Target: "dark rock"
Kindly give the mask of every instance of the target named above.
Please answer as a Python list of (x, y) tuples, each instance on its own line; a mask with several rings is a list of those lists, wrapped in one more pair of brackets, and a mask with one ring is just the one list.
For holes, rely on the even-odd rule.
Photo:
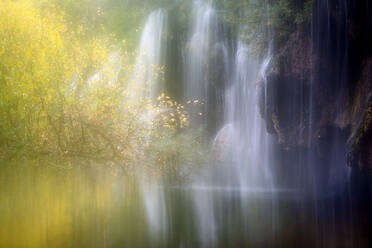
[(371, 48), (372, 12), (367, 0), (356, 1), (346, 0), (331, 0), (327, 1), (315, 1), (312, 22), (297, 27), (288, 37), (285, 42), (279, 44), (274, 55), (274, 59), (266, 79), (266, 85), (262, 82), (262, 92), (259, 104), (261, 115), (265, 119), (268, 132), (277, 134), (278, 142), (286, 149), (319, 147), (326, 151), (331, 146), (335, 146), (324, 140), (333, 139), (337, 136), (337, 141), (345, 147), (353, 145), (352, 159), (356, 167), (360, 167), (359, 162), (368, 167), (371, 162), (369, 136), (369, 129), (371, 124), (367, 109), (369, 100), (372, 94), (371, 75), (372, 71)]
[[(291, 34), (287, 42), (280, 48), (273, 61), (271, 70), (267, 76), (266, 91), (263, 88), (260, 103), (261, 115), (265, 118), (268, 131), (277, 134), (280, 143), (288, 147), (304, 146), (307, 142), (307, 131), (309, 101), (307, 97), (310, 85), (311, 67), (311, 37), (307, 35), (309, 31), (308, 27), (303, 26), (295, 32)], [(263, 82), (261, 82), (264, 88)]]
[(348, 162), (350, 166), (363, 170), (372, 171), (372, 98), (370, 98), (367, 110), (366, 111), (363, 120), (360, 125), (353, 139), (352, 150), (348, 157)]

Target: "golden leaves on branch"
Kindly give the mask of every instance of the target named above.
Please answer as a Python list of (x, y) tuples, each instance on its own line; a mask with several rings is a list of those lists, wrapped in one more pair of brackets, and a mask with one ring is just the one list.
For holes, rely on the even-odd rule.
[[(0, 135), (0, 151), (3, 144), (23, 144), (34, 152), (44, 152), (64, 157), (78, 157), (97, 160), (112, 161), (129, 166), (154, 163), (159, 159), (164, 163), (175, 163), (182, 151), (195, 145), (184, 137), (181, 132), (189, 126), (190, 115), (185, 106), (163, 93), (156, 98), (149, 97), (151, 88), (146, 85), (139, 87), (130, 87), (136, 80), (133, 75), (140, 77), (146, 72), (154, 73), (156, 79), (164, 79), (164, 66), (152, 65), (134, 75), (135, 66), (131, 62), (131, 56), (127, 51), (121, 52), (113, 51), (109, 37), (94, 37), (88, 40), (84, 39), (86, 28), (80, 24), (73, 28), (64, 20), (64, 14), (59, 12), (55, 7), (49, 6), (47, 11), (43, 11), (28, 1), (20, 1), (0, 0)], [(198, 105), (203, 103), (197, 99), (188, 104)], [(182, 144), (173, 145), (177, 137)], [(150, 85), (155, 82), (145, 82)]]
[(161, 94), (157, 99), (158, 103), (157, 104), (158, 111), (163, 113), (162, 116), (162, 120), (161, 125), (163, 125), (163, 127), (170, 128), (179, 128), (181, 129), (186, 127), (189, 126), (189, 114), (184, 108), (184, 106), (176, 101), (172, 101), (170, 97), (165, 95), (166, 94), (162, 93)]

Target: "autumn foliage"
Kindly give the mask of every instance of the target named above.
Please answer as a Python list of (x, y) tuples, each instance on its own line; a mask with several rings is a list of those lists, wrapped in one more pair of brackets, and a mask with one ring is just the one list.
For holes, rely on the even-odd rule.
[[(159, 144), (159, 140), (169, 139), (173, 141), (179, 139), (183, 142), (179, 131), (188, 127), (189, 115), (182, 105), (162, 94), (156, 99), (150, 98), (145, 89), (131, 87), (134, 81), (130, 55), (114, 46), (118, 42), (112, 42), (112, 37), (92, 37), (85, 34), (86, 30), (83, 25), (69, 25), (64, 18), (64, 14), (51, 4), (42, 8), (34, 5), (29, 1), (15, 1), (1, 0), (0, 6), (0, 156), (7, 158), (23, 155), (42, 154), (60, 157), (76, 157), (98, 161), (111, 161), (127, 167), (158, 162), (164, 165), (168, 160), (173, 164), (180, 164), (181, 154), (189, 148), (196, 147), (192, 140), (180, 145), (178, 150), (165, 152)], [(164, 149), (170, 148), (164, 145)]]

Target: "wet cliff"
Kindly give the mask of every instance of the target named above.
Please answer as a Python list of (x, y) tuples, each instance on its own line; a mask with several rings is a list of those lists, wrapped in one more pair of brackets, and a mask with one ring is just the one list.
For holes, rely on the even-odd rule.
[(333, 147), (338, 147), (334, 152), (352, 167), (363, 169), (372, 169), (372, 140), (371, 134), (372, 124), (372, 41), (371, 37), (372, 23), (372, 5), (366, 0), (355, 1), (347, 0), (319, 0), (314, 3), (312, 15), (309, 21), (293, 27), (292, 31), (283, 39), (276, 42), (275, 53), (267, 78), (266, 87), (266, 93), (261, 95), (260, 107), (262, 115), (265, 119), (268, 131), (276, 134), (280, 147), (285, 151), (300, 150), (312, 150), (319, 159), (326, 158)]

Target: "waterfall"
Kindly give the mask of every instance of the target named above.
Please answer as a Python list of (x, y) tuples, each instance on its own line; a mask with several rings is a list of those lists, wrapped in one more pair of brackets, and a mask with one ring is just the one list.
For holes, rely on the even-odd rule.
[(167, 39), (167, 15), (166, 11), (162, 9), (159, 9), (152, 12), (149, 16), (144, 27), (141, 38), (138, 55), (133, 76), (133, 83), (135, 86), (136, 90), (145, 91), (145, 95), (155, 98), (160, 93), (164, 90), (163, 74), (162, 67), (164, 66), (165, 62)]
[[(93, 4), (88, 0), (75, 5), (61, 3), (54, 7), (48, 4), (32, 4), (37, 1), (0, 1), (0, 247), (203, 247), (372, 247), (372, 0), (100, 0)], [(133, 41), (139, 38), (133, 61), (131, 48), (117, 44), (116, 36)], [(31, 21), (37, 33), (25, 29), (27, 21)], [(140, 37), (136, 37), (137, 25), (141, 25)]]
[[(258, 103), (261, 86), (260, 84), (265, 84), (265, 74), (267, 68), (270, 62), (271, 54), (264, 59), (261, 67), (258, 61), (250, 50), (249, 46), (241, 42), (238, 42), (235, 56), (234, 67), (234, 71), (230, 80), (232, 83), (231, 87), (226, 90), (225, 124), (222, 129), (218, 132), (213, 145), (218, 155), (218, 162), (228, 164), (227, 168), (234, 171), (231, 180), (228, 184), (244, 188), (247, 187), (271, 187), (273, 183), (268, 158), (270, 158), (270, 143), (272, 138), (266, 132), (264, 122), (258, 108)], [(265, 91), (265, 85), (261, 87)]]
[[(215, 245), (222, 231), (230, 227), (226, 220), (230, 220), (236, 213), (227, 211), (221, 215), (224, 205), (234, 201), (236, 193), (241, 194), (242, 210), (245, 206), (244, 200), (247, 192), (270, 192), (275, 189), (271, 169), (271, 148), (272, 137), (266, 132), (265, 125), (258, 107), (258, 102), (261, 88), (261, 84), (265, 84), (265, 74), (271, 60), (270, 52), (261, 64), (247, 44), (241, 41), (237, 42), (235, 49), (229, 48), (220, 33), (216, 12), (209, 1), (193, 1), (193, 8), (194, 18), (191, 25), (186, 51), (185, 70), (185, 100), (200, 99), (206, 102), (203, 110), (207, 110), (210, 118), (212, 112), (216, 106), (212, 106), (213, 98), (217, 95), (216, 91), (221, 90), (224, 103), (223, 126), (217, 134), (212, 145), (216, 159), (211, 166), (203, 169), (193, 182), (191, 195), (194, 202), (195, 227), (198, 231), (200, 243), (207, 247)], [(210, 75), (217, 75), (219, 80), (223, 81), (224, 87), (219, 88), (216, 77)]]
[[(140, 92), (139, 96), (146, 96), (155, 99), (160, 93), (164, 91), (164, 82), (162, 69), (165, 63), (165, 54), (167, 42), (167, 12), (161, 8), (152, 12), (149, 16), (146, 22), (141, 38), (138, 57), (136, 63), (133, 78), (134, 89)], [(167, 227), (167, 220), (164, 191), (158, 180), (152, 175), (145, 172), (140, 172), (141, 175), (139, 180), (148, 223), (149, 231), (153, 240), (162, 240), (166, 233)], [(143, 117), (151, 126), (153, 113), (146, 113)]]
[[(192, 4), (192, 12), (188, 35), (184, 50), (183, 77), (183, 86), (184, 102), (197, 100), (205, 104), (190, 112), (199, 112), (206, 111), (205, 120), (194, 123), (196, 126), (210, 124), (216, 120), (212, 113), (218, 108), (222, 109), (220, 118), (222, 123), (214, 125), (220, 129), (214, 132), (215, 137), (211, 143), (212, 148), (215, 158), (210, 165), (199, 170), (191, 179), (191, 183), (173, 189), (189, 191), (182, 198), (185, 203), (192, 204), (188, 210), (193, 229), (197, 230), (196, 237), (203, 247), (212, 247), (220, 243), (220, 237), (233, 237), (233, 219), (238, 218), (242, 228), (251, 229), (251, 218), (245, 209), (249, 207), (252, 202), (248, 200), (248, 196), (264, 194), (272, 199), (276, 189), (272, 173), (273, 159), (273, 136), (267, 133), (263, 117), (258, 105), (261, 94), (266, 94), (266, 72), (270, 65), (272, 56), (271, 48), (261, 61), (251, 47), (240, 39), (235, 44), (229, 45), (224, 32), (221, 28), (211, 1), (194, 0)], [(150, 233), (153, 239), (163, 243), (172, 233), (172, 219), (177, 218), (171, 213), (175, 210), (163, 183), (153, 178), (144, 177), (141, 181), (142, 194)], [(155, 64), (163, 63), (167, 66), (166, 61), (162, 60), (164, 48), (160, 44), (161, 38), (159, 34), (166, 27), (164, 11), (155, 11), (149, 17), (141, 40), (140, 53), (136, 68), (136, 73), (141, 71), (142, 66), (148, 68)], [(137, 84), (144, 86), (149, 80), (157, 81), (149, 73), (145, 73), (143, 78), (137, 79)], [(270, 205), (270, 217), (273, 222), (273, 201)], [(236, 209), (225, 209), (232, 204), (236, 205)], [(148, 59), (147, 54), (155, 55)], [(210, 132), (212, 126), (207, 126)]]
[[(193, 0), (191, 10), (191, 18), (183, 52), (183, 63), (180, 69), (184, 101), (201, 102), (205, 104), (190, 111), (192, 115), (203, 111), (203, 121), (195, 121), (193, 127), (205, 126), (211, 139), (210, 144), (214, 159), (209, 165), (201, 168), (191, 176), (189, 184), (170, 187), (158, 179), (144, 177), (141, 181), (142, 194), (148, 225), (152, 240), (165, 244), (174, 238), (174, 233), (179, 231), (182, 237), (176, 237), (182, 244), (209, 247), (218, 246), (227, 240), (243, 239), (243, 243), (248, 241), (257, 244), (265, 243), (267, 237), (272, 243), (281, 227), (280, 220), (287, 218), (279, 213), (283, 207), (279, 203), (288, 196), (297, 200), (301, 186), (313, 187), (311, 201), (313, 205), (315, 224), (318, 225), (319, 214), (324, 214), (325, 205), (320, 204), (318, 193), (323, 187), (318, 169), (341, 162), (336, 157), (339, 149), (337, 137), (332, 134), (330, 142), (324, 146), (330, 153), (331, 158), (317, 159), (312, 141), (317, 125), (316, 120), (320, 119), (315, 110), (319, 108), (316, 97), (321, 87), (314, 82), (327, 82), (333, 71), (341, 72), (345, 65), (340, 62), (329, 72), (321, 72), (321, 65), (312, 68), (312, 74), (307, 85), (298, 84), (290, 87), (286, 86), (288, 91), (301, 92), (300, 95), (281, 95), (276, 93), (267, 75), (275, 70), (273, 43), (268, 44), (267, 54), (262, 58), (255, 54), (254, 49), (244, 38), (243, 32), (238, 33), (237, 37), (228, 37), (222, 28), (212, 1)], [(165, 58), (165, 48), (167, 44), (162, 36), (166, 34), (167, 20), (165, 11), (157, 10), (150, 14), (142, 36), (139, 56), (136, 67), (136, 86), (144, 87), (150, 82), (156, 83), (151, 87), (152, 96), (164, 89), (159, 79), (151, 71), (154, 66), (167, 65)], [(294, 156), (292, 163), (298, 162), (304, 172), (299, 177), (299, 187), (295, 189), (281, 188), (282, 184), (294, 186), (281, 177), (287, 171), (276, 173), (286, 166), (287, 161), (279, 156), (287, 152), (280, 145), (280, 138), (268, 133), (266, 120), (272, 120), (271, 132), (277, 132), (274, 113), (271, 108), (279, 107), (281, 100), (292, 103), (288, 110), (291, 121), (296, 119), (307, 120), (298, 135), (304, 136), (309, 149), (289, 151), (285, 156)], [(316, 51), (323, 56), (322, 61), (333, 61), (329, 53), (330, 39), (323, 46), (321, 33), (330, 34), (329, 26), (315, 27), (316, 22), (312, 27), (320, 33), (313, 33), (312, 53)], [(262, 223), (255, 223), (255, 214), (261, 215)], [(241, 234), (234, 234), (234, 226), (240, 226)], [(347, 49), (346, 42), (336, 49)], [(292, 210), (300, 211), (296, 202)], [(221, 122), (216, 122), (219, 109)], [(343, 172), (335, 167), (334, 174)], [(345, 76), (340, 74), (337, 79), (342, 80)], [(322, 10), (327, 12), (325, 16), (329, 17), (328, 9)], [(270, 37), (275, 32), (269, 29)], [(263, 207), (260, 211), (251, 208)], [(188, 216), (178, 216), (180, 212)], [(217, 130), (209, 124), (214, 123)], [(316, 64), (315, 57), (311, 62)], [(180, 225), (176, 220), (182, 220)], [(228, 39), (234, 40), (229, 44)], [(282, 200), (281, 193), (285, 196)]]
[(208, 126), (208, 130), (214, 130), (215, 121), (215, 108), (214, 104), (218, 94), (216, 87), (218, 79), (212, 78), (216, 73), (217, 67), (220, 67), (215, 63), (222, 61), (217, 57), (227, 55), (223, 42), (218, 35), (219, 27), (216, 12), (212, 5), (212, 1), (194, 0), (192, 4), (192, 17), (190, 23), (188, 37), (184, 53), (184, 64), (183, 68), (184, 74), (183, 83), (184, 81), (183, 94), (185, 102), (197, 100), (200, 104), (190, 109), (191, 115), (198, 116), (198, 118), (194, 118), (193, 123), (200, 125)]
[[(258, 108), (260, 89), (261, 84), (265, 84), (265, 74), (271, 58), (269, 53), (260, 66), (257, 59), (253, 56), (249, 46), (241, 42), (238, 42), (235, 58), (235, 64), (233, 84), (227, 93), (226, 103), (226, 122), (229, 126), (233, 135), (230, 136), (233, 153), (230, 155), (234, 157), (233, 165), (235, 168), (239, 183), (239, 187), (243, 188), (248, 187), (260, 187), (269, 188), (273, 185), (269, 161), (268, 159), (272, 157), (270, 153), (270, 147), (271, 137), (266, 131), (264, 122)], [(264, 91), (266, 86), (262, 86)]]
[[(271, 147), (272, 137), (266, 131), (264, 122), (258, 108), (258, 101), (260, 93), (261, 85), (265, 83), (265, 73), (270, 63), (271, 53), (266, 57), (260, 65), (259, 60), (252, 53), (248, 45), (238, 41), (234, 64), (230, 80), (232, 85), (225, 91), (225, 123), (214, 139), (213, 147), (217, 157), (212, 168), (207, 168), (200, 177), (194, 183), (194, 188), (202, 188), (207, 190), (196, 190), (194, 194), (195, 209), (202, 243), (206, 246), (212, 246), (220, 234), (221, 224), (225, 222), (215, 211), (234, 199), (236, 193), (241, 195), (242, 210), (245, 206), (245, 196), (247, 192), (254, 193), (271, 192), (275, 190), (271, 169), (272, 161)], [(226, 216), (233, 217), (234, 213), (225, 212)], [(221, 191), (226, 193), (221, 196)]]
[(207, 68), (210, 50), (212, 45), (216, 38), (216, 18), (214, 9), (212, 7), (210, 1), (206, 2), (195, 0), (193, 3), (193, 12), (195, 15), (191, 24), (192, 27), (189, 36), (190, 38), (187, 45), (186, 66), (185, 83), (186, 81), (185, 90), (185, 95), (187, 100), (194, 99), (205, 100), (208, 88), (208, 83), (206, 79)]

